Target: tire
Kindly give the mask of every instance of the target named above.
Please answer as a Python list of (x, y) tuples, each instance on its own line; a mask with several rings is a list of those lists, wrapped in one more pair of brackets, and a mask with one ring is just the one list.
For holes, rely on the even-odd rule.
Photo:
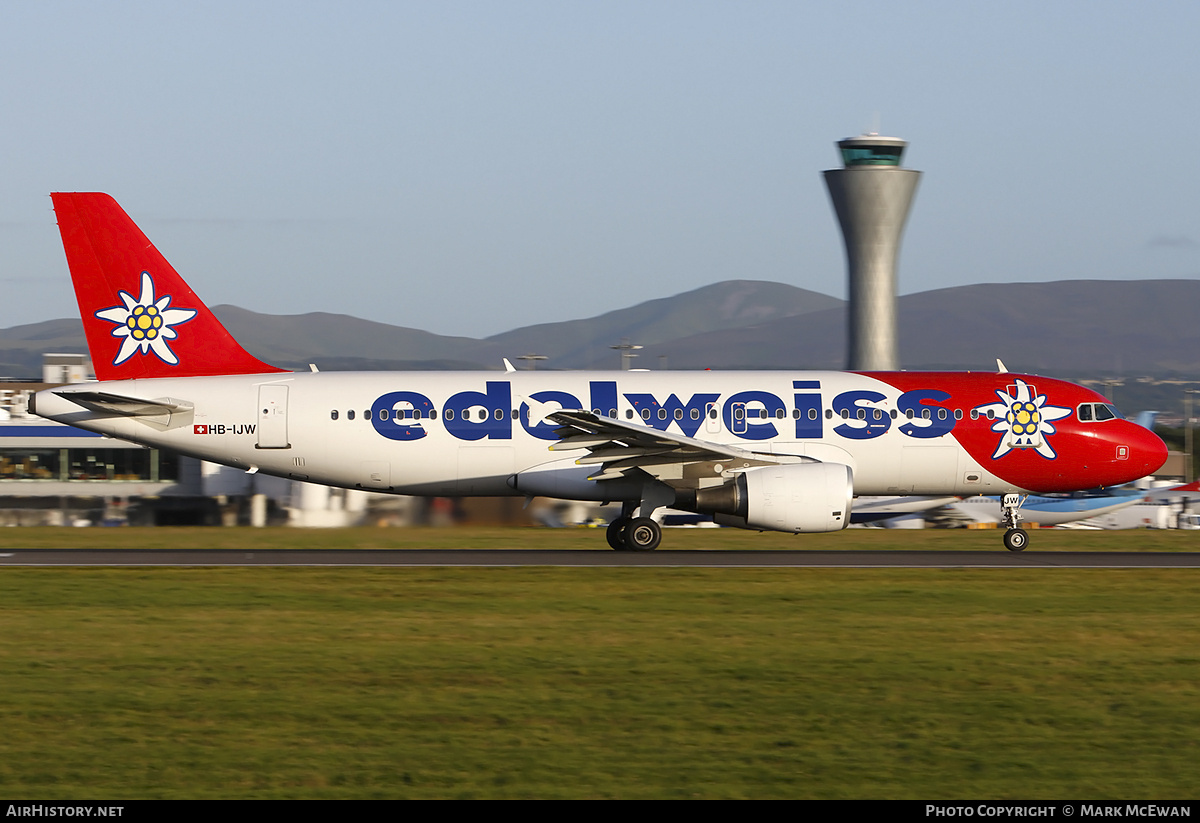
[(661, 526), (650, 518), (640, 517), (630, 520), (624, 532), (624, 540), (627, 549), (631, 551), (651, 551), (657, 548), (661, 540)]
[(619, 517), (611, 522), (607, 528), (606, 533), (606, 539), (611, 548), (618, 551), (626, 551), (628, 548), (625, 542), (625, 531), (629, 523), (629, 518)]
[(1024, 550), (1028, 544), (1029, 539), (1028, 534), (1025, 530), (1018, 528), (1007, 529), (1004, 535), (1004, 544), (1006, 549), (1013, 552), (1019, 552)]

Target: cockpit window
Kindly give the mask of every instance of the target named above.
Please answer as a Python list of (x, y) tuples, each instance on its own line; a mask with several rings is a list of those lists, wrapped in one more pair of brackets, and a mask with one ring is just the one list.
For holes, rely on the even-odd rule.
[(1117, 419), (1121, 419), (1121, 415), (1113, 405), (1105, 403), (1086, 403), (1080, 405), (1077, 410), (1078, 419), (1082, 422), (1096, 422)]

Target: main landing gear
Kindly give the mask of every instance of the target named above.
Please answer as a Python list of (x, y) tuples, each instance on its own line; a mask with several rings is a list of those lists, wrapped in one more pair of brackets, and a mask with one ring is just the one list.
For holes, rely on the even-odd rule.
[(652, 519), (643, 517), (633, 518), (618, 517), (609, 525), (606, 535), (609, 546), (618, 551), (650, 551), (656, 549), (661, 541), (662, 534), (660, 525)]
[(656, 549), (661, 541), (662, 533), (660, 525), (649, 517), (631, 517), (637, 502), (627, 503), (622, 505), (622, 514), (611, 522), (607, 529), (606, 538), (611, 548), (618, 551), (650, 551)]
[(1027, 547), (1029, 539), (1028, 532), (1018, 527), (1020, 516), (1018, 511), (1025, 498), (1024, 494), (1008, 493), (1002, 496), (1001, 503), (1001, 520), (1006, 529), (1003, 539), (1005, 548), (1016, 553), (1022, 551)]

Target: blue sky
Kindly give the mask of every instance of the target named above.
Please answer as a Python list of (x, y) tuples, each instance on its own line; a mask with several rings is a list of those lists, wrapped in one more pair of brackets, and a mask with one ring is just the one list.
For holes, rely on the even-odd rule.
[(838, 165), (834, 141), (872, 128), (910, 140), (906, 165), (924, 171), (899, 260), (902, 293), (973, 283), (1079, 279), (1192, 278), (1200, 276), (1200, 94), (1200, 5), (1193, 2), (942, 3), (600, 2), (97, 3), (0, 1), (0, 327), (72, 315), (76, 309), (47, 193), (97, 189), (114, 195), (204, 299), (270, 313), (337, 312), (449, 334), (481, 336), (532, 323), (579, 318), (733, 278), (776, 280), (844, 297), (845, 257), (820, 171)]

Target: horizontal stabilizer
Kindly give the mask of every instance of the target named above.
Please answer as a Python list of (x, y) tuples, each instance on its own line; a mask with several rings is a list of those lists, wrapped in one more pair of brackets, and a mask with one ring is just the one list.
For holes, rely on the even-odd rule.
[(193, 407), (191, 403), (171, 398), (147, 399), (130, 397), (103, 391), (57, 391), (56, 394), (89, 410), (106, 412), (124, 416), (136, 417), (155, 416), (190, 411)]

